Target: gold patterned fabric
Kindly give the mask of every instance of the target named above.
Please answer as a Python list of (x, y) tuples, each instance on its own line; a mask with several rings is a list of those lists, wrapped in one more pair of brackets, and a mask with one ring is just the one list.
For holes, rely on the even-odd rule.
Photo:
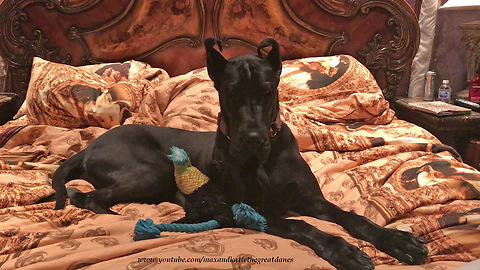
[(156, 81), (162, 80), (169, 77), (166, 72), (157, 68), (152, 68), (147, 64), (133, 60), (122, 63), (113, 63), (76, 67), (51, 62), (35, 57), (33, 61), (31, 77), (25, 103), (26, 114), (30, 123), (35, 124), (42, 124), (72, 128), (78, 127), (97, 126), (108, 128), (121, 124), (130, 116), (137, 111), (144, 94), (149, 91), (152, 86), (151, 80)]
[[(328, 233), (341, 236), (367, 253), (379, 269), (399, 269), (412, 270), (427, 269), (450, 270), (480, 257), (480, 172), (456, 159), (435, 137), (420, 127), (397, 119), (369, 72), (351, 56), (342, 55), (330, 57), (285, 61), (279, 90), (281, 118), (291, 129), (299, 144), (302, 156), (308, 163), (326, 198), (343, 209), (363, 215), (379, 225), (411, 232), (427, 242), (429, 254), (426, 264), (421, 266), (402, 266), (396, 260), (374, 248), (371, 244), (352, 238), (338, 225), (308, 217), (290, 217), (303, 220)], [(183, 208), (170, 203), (151, 205), (134, 203), (117, 205), (112, 208), (119, 216), (98, 214), (69, 205), (64, 210), (53, 210), (51, 175), (61, 162), (79, 152), (109, 129), (77, 119), (65, 108), (55, 107), (59, 113), (46, 116), (48, 109), (39, 101), (40, 95), (29, 94), (39, 113), (21, 117), (0, 127), (0, 268), (5, 269), (78, 269), (84, 267), (94, 269), (333, 269), (309, 248), (293, 241), (250, 230), (227, 228), (193, 234), (162, 233), (162, 238), (133, 242), (133, 229), (138, 219), (152, 218), (155, 223), (171, 222), (184, 216)], [(158, 80), (147, 79), (150, 86), (137, 98), (135, 108), (122, 124), (139, 123), (201, 131), (216, 130), (216, 117), (219, 111), (218, 96), (204, 68), (184, 75)], [(84, 180), (74, 180), (66, 186), (86, 192), (94, 189)], [(68, 114), (79, 126), (66, 128), (61, 122)], [(49, 120), (32, 126), (32, 117)], [(202, 263), (185, 261), (204, 258)]]

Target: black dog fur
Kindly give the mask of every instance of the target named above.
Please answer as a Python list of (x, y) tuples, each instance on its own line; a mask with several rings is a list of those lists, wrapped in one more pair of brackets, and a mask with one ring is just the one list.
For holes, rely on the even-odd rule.
[[(167, 156), (172, 145), (182, 148), (188, 153), (191, 163), (207, 175), (232, 203), (244, 202), (256, 208), (267, 220), (267, 233), (294, 240), (308, 246), (338, 269), (373, 269), (374, 265), (366, 254), (342, 239), (325, 233), (303, 221), (281, 218), (290, 210), (306, 216), (310, 216), (339, 224), (354, 237), (371, 243), (381, 250), (407, 264), (420, 264), (425, 260), (428, 251), (423, 242), (407, 232), (380, 227), (364, 217), (342, 210), (325, 199), (310, 168), (302, 158), (295, 138), (287, 125), (278, 122), (279, 105), (277, 88), (282, 67), (279, 46), (274, 39), (266, 39), (258, 47), (258, 55), (240, 55), (227, 60), (214, 47), (216, 43), (221, 51), (221, 42), (209, 37), (205, 42), (208, 73), (219, 94), (221, 113), (218, 132), (194, 132), (162, 127), (127, 125), (112, 129), (101, 136), (85, 149), (62, 164), (53, 176), (53, 187), (56, 192), (56, 209), (64, 208), (67, 195), (65, 183), (73, 179), (82, 178), (92, 183), (96, 190), (86, 193), (74, 193), (71, 197), (71, 203), (79, 207), (93, 210), (98, 213), (114, 213), (108, 208), (116, 204), (132, 202), (157, 204), (164, 201), (173, 201), (177, 190), (174, 178), (174, 166)], [(261, 48), (272, 47), (265, 58), (261, 56)]]

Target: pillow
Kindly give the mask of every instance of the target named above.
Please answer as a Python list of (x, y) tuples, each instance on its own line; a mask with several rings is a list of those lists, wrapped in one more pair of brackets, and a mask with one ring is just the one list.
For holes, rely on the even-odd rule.
[[(279, 86), (279, 97), (281, 113), (284, 121), (301, 129), (317, 127), (326, 123), (363, 123), (382, 124), (390, 123), (394, 116), (393, 111), (389, 109), (389, 104), (384, 98), (381, 90), (368, 69), (351, 56), (342, 55), (327, 57), (315, 57), (284, 61)], [(191, 130), (216, 130), (216, 118), (219, 111), (218, 95), (213, 86), (213, 82), (209, 79), (206, 68), (201, 68), (186, 74), (174, 77), (155, 85), (152, 90), (145, 96), (136, 118), (129, 118), (128, 123), (135, 123), (166, 126)]]
[(284, 113), (285, 118), (293, 117), (298, 119), (286, 119), (295, 122), (299, 121), (298, 114), (303, 115), (308, 122), (325, 123), (342, 123), (361, 122), (371, 124), (388, 124), (394, 119), (394, 111), (389, 108), (389, 104), (370, 71), (353, 57), (348, 55), (337, 55), (325, 57), (315, 57), (284, 61), (279, 87), (279, 102), (289, 108)]
[(121, 63), (110, 63), (77, 67), (52, 62), (36, 57), (33, 60), (31, 76), (25, 102), (26, 115), (30, 124), (42, 124), (70, 128), (80, 128), (88, 126), (95, 126), (107, 128), (122, 124), (126, 119), (136, 112), (143, 97), (152, 87), (152, 82), (158, 82), (170, 77), (164, 70), (151, 67), (147, 64), (133, 60)]
[(189, 130), (202, 131), (215, 131), (217, 128), (216, 122), (218, 113), (220, 109), (218, 99), (218, 95), (208, 75), (206, 68), (201, 68), (182, 75), (176, 76), (155, 85), (150, 93), (146, 94), (138, 112), (135, 116), (128, 119), (126, 123), (157, 125)]

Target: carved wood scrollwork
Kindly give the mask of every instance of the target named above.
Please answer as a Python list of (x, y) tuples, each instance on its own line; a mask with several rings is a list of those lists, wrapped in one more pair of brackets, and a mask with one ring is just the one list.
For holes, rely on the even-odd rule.
[(345, 0), (341, 1), (335, 0), (315, 0), (316, 4), (321, 7), (328, 12), (336, 15), (346, 17), (350, 17), (355, 15), (359, 12), (361, 4), (359, 0)]
[(385, 69), (385, 74), (387, 81), (387, 85), (382, 85), (384, 94), (387, 100), (391, 100), (395, 97), (397, 88), (402, 78), (406, 68), (408, 68), (417, 50), (420, 37), (418, 24), (411, 19), (415, 16), (411, 8), (401, 1), (389, 0), (376, 0), (372, 1), (348, 0), (339, 1), (327, 0), (314, 0), (317, 4), (329, 12), (336, 15), (346, 17), (356, 16), (360, 12), (367, 15), (372, 10), (376, 8), (380, 8), (389, 12), (389, 17), (386, 24), (392, 29), (393, 36), (390, 40), (384, 41), (382, 35), (378, 33), (373, 36), (373, 40), (368, 43), (370, 51), (358, 50), (359, 60), (370, 69), (376, 70)]
[[(344, 51), (342, 46), (349, 43), (351, 33), (347, 31), (318, 28), (313, 21), (323, 20), (323, 15), (319, 12), (317, 17), (313, 20), (308, 21), (304, 18), (297, 15), (291, 6), (295, 3), (298, 10), (298, 2), (288, 0), (276, 1), (219, 0), (215, 2), (213, 25), (214, 35), (223, 41), (227, 47), (231, 43), (239, 44), (254, 49), (260, 40), (266, 37), (272, 37), (278, 40), (282, 49), (282, 53), (287, 59), (317, 55), (329, 55), (333, 53), (349, 53), (356, 57), (372, 71), (382, 71), (374, 75), (380, 83), (385, 95), (388, 100), (392, 100), (395, 96), (397, 87), (403, 76), (404, 71), (409, 67), (418, 47), (419, 37), (418, 23), (413, 19), (415, 15), (409, 6), (404, 1), (388, 0), (317, 0), (311, 2), (303, 2), (306, 6), (314, 4), (323, 11), (346, 19), (343, 26), (347, 29), (354, 27), (348, 23), (346, 18), (368, 16), (371, 11), (380, 9), (388, 17), (384, 29), (390, 29), (387, 38), (380, 33), (374, 33), (367, 47), (352, 52)], [(278, 18), (270, 10), (283, 10), (283, 18)]]
[(90, 8), (97, 4), (100, 0), (88, 0), (78, 1), (58, 0), (52, 0), (45, 3), (45, 4), (48, 9), (54, 9), (54, 8), (64, 13), (77, 13)]
[[(59, 47), (47, 47), (49, 40), (44, 35), (42, 30), (38, 29), (34, 29), (31, 33), (24, 33), (22, 29), (22, 24), (28, 21), (29, 17), (24, 9), (27, 5), (39, 3), (44, 4), (47, 9), (57, 9), (63, 12), (80, 12), (96, 4), (97, 0), (88, 0), (70, 6), (69, 1), (49, 0), (35, 0), (15, 1), (5, 1), (2, 9), (8, 12), (2, 12), (1, 25), (0, 48), (7, 64), (7, 79), (5, 87), (15, 89), (15, 92), (24, 98), (28, 86), (28, 82), (30, 75), (30, 67), (32, 63), (33, 56), (38, 56), (51, 61), (62, 63), (70, 63), (72, 59), (71, 54), (61, 55)], [(14, 46), (8, 46), (9, 43)]]
[(372, 1), (360, 0), (345, 0), (341, 1), (325, 0), (314, 0), (317, 4), (329, 12), (336, 15), (347, 17), (355, 16), (360, 12), (367, 15), (372, 10), (378, 8), (388, 11), (389, 17), (386, 24), (392, 29), (393, 35), (391, 39), (384, 42), (382, 35), (378, 33), (373, 36), (373, 40), (369, 43), (370, 51), (359, 50), (358, 53), (363, 64), (369, 68), (374, 70), (385, 69), (387, 84), (383, 86), (384, 94), (387, 100), (391, 100), (395, 97), (397, 88), (402, 78), (407, 65), (410, 65), (418, 47), (420, 38), (418, 24), (411, 19), (415, 16), (411, 8), (401, 1), (389, 0), (376, 0)]
[[(27, 31), (28, 27), (23, 27), (31, 21), (26, 10), (32, 6), (43, 5), (45, 9), (54, 12), (73, 15), (84, 14), (101, 3), (105, 5), (106, 1), (96, 0), (70, 1), (66, 0), (6, 0), (2, 5), (0, 39), (0, 50), (7, 63), (7, 77), (6, 88), (11, 89), (23, 98), (27, 91), (31, 65), (34, 55), (50, 61), (77, 65), (131, 59), (142, 59), (173, 45), (180, 43), (185, 43), (192, 47), (200, 47), (205, 37), (206, 23), (204, 1), (190, 0), (161, 1), (153, 0), (138, 1), (129, 0), (121, 12), (108, 21), (86, 28), (73, 24), (63, 34), (46, 28)], [(62, 54), (61, 51), (70, 51), (69, 48), (55, 46), (44, 33), (57, 36), (64, 35), (64, 39), (76, 42), (83, 50), (83, 56), (77, 56), (78, 60), (74, 59), (70, 53)], [(46, 16), (47, 12), (42, 11), (42, 16)]]
[(178, 43), (187, 43), (191, 47), (199, 47), (205, 38), (206, 26), (206, 13), (203, 1), (188, 0), (166, 1), (159, 1), (151, 0), (139, 1), (131, 0), (123, 12), (113, 19), (104, 24), (94, 28), (84, 29), (72, 26), (69, 30), (69, 38), (80, 42), (85, 52), (84, 60), (91, 63), (113, 61), (120, 59), (143, 59), (155, 53)]
[(215, 37), (223, 41), (227, 48), (231, 43), (242, 45), (249, 48), (255, 50), (260, 41), (267, 37), (275, 38), (279, 43), (282, 49), (282, 53), (287, 59), (298, 55), (305, 55), (305, 50), (311, 55), (320, 55), (330, 51), (336, 44), (341, 43), (346, 44), (348, 38), (345, 32), (341, 31), (337, 32), (333, 32), (327, 29), (321, 29), (305, 22), (295, 14), (290, 5), (288, 0), (274, 1), (222, 0), (215, 1), (213, 16), (213, 32)]
[[(395, 95), (397, 86), (411, 63), (418, 46), (419, 30), (415, 15), (406, 2), (401, 0), (183, 0), (74, 0), (5, 0), (1, 3), (0, 16), (0, 53), (5, 59), (7, 70), (6, 88), (20, 95), (22, 101), (27, 89), (32, 58), (38, 56), (51, 61), (76, 65), (137, 59), (165, 69), (173, 76), (204, 66), (205, 60), (201, 46), (207, 34), (221, 39), (231, 56), (250, 50), (255, 51), (258, 43), (265, 38), (272, 37), (279, 41), (284, 59), (337, 54), (350, 54), (360, 60), (370, 69), (384, 91), (386, 98), (391, 100)], [(370, 22), (375, 30), (363, 29), (354, 23)]]
[(417, 51), (419, 45), (420, 33), (418, 23), (412, 20), (412, 15), (415, 19), (415, 16), (412, 9), (403, 2), (392, 0), (377, 0), (373, 1), (364, 1), (361, 5), (360, 9), (362, 13), (367, 14), (374, 8), (380, 8), (388, 11), (390, 15), (387, 21), (387, 25), (392, 28), (393, 33), (393, 37), (385, 43), (382, 43), (382, 36), (377, 33), (369, 44), (371, 51), (359, 51), (360, 60), (363, 60), (363, 64), (370, 69), (385, 69), (386, 73), (387, 85), (382, 89), (387, 100), (391, 100), (395, 97), (397, 88), (406, 70), (409, 71), (409, 66)]

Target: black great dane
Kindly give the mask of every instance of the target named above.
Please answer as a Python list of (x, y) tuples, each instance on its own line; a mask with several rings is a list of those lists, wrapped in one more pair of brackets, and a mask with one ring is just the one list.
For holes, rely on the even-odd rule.
[[(240, 55), (227, 60), (213, 47), (217, 44), (221, 52), (221, 41), (209, 37), (205, 43), (208, 74), (213, 81), (219, 96), (221, 112), (219, 116), (217, 132), (194, 132), (170, 128), (136, 125), (126, 125), (112, 129), (101, 136), (85, 149), (63, 163), (53, 175), (53, 187), (56, 192), (56, 209), (64, 208), (67, 195), (66, 182), (79, 178), (89, 181), (97, 189), (87, 193), (76, 192), (71, 195), (71, 203), (75, 206), (92, 210), (97, 213), (114, 213), (108, 208), (116, 204), (132, 202), (157, 204), (164, 201), (173, 201), (177, 190), (174, 178), (174, 166), (167, 156), (172, 145), (185, 149), (193, 165), (206, 174), (232, 203), (246, 203), (256, 208), (267, 220), (267, 233), (294, 240), (313, 249), (316, 253), (338, 269), (373, 269), (374, 265), (366, 254), (341, 238), (327, 234), (303, 221), (282, 218), (290, 210), (300, 214), (337, 223), (347, 230), (353, 237), (370, 242), (376, 247), (406, 264), (420, 264), (425, 260), (428, 251), (423, 242), (407, 232), (380, 227), (362, 216), (344, 211), (324, 198), (315, 177), (307, 164), (302, 158), (295, 138), (287, 125), (281, 122), (279, 115), (278, 87), (282, 66), (278, 43), (272, 39), (266, 39), (258, 46), (258, 55)], [(262, 57), (261, 48), (272, 47), (266, 57)]]

